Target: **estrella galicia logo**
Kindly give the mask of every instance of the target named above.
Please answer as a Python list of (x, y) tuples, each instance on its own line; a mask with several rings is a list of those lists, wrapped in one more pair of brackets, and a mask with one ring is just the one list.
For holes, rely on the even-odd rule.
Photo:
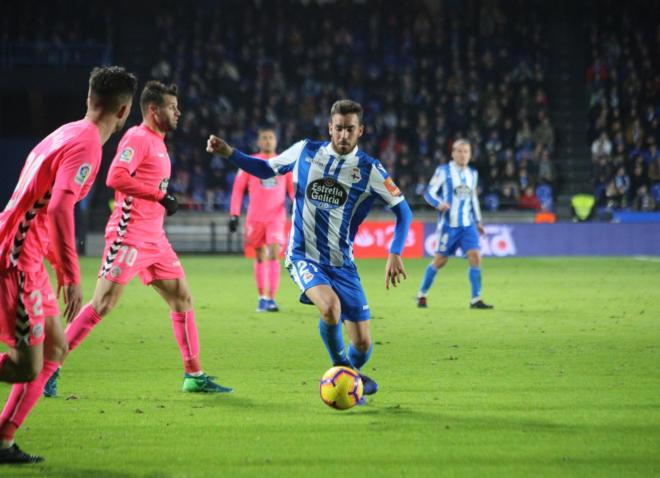
[(307, 187), (306, 192), (306, 196), (309, 201), (317, 207), (323, 209), (332, 209), (340, 207), (344, 205), (348, 196), (346, 189), (333, 178), (322, 178), (311, 182)]
[(469, 186), (461, 184), (455, 187), (453, 192), (456, 197), (464, 199), (470, 197), (472, 192), (471, 188)]

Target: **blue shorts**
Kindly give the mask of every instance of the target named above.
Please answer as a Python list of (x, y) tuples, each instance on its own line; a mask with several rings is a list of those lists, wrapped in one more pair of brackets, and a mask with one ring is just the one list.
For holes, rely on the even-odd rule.
[(355, 265), (337, 267), (323, 266), (316, 262), (306, 259), (289, 259), (287, 263), (287, 269), (291, 277), (301, 291), (300, 302), (304, 304), (313, 304), (306, 295), (305, 291), (315, 286), (322, 285), (329, 285), (339, 297), (341, 308), (341, 321), (347, 320), (353, 322), (365, 321), (370, 319), (370, 309)]
[(446, 221), (442, 227), (439, 226), (437, 232), (438, 240), (436, 253), (446, 257), (455, 254), (458, 247), (460, 247), (464, 253), (470, 250), (480, 250), (480, 243), (478, 231), (474, 223), (469, 226), (463, 227), (450, 227)]

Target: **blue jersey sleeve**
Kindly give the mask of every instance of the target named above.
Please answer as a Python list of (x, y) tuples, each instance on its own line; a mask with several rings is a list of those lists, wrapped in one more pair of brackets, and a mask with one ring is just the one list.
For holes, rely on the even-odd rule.
[(401, 192), (392, 179), (386, 170), (379, 161), (374, 161), (371, 168), (369, 178), (369, 187), (372, 192), (383, 200), (390, 208), (400, 203), (404, 198)]
[(286, 150), (277, 156), (268, 160), (267, 163), (276, 174), (283, 175), (292, 171), (296, 163), (299, 159), (307, 143), (307, 140), (303, 140), (296, 143)]

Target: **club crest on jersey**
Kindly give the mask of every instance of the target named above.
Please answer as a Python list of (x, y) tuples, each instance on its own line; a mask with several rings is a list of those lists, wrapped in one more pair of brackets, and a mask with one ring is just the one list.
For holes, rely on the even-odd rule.
[(352, 169), (350, 177), (352, 182), (355, 183), (359, 182), (362, 179), (360, 169), (357, 167), (352, 168)]
[(32, 334), (35, 339), (38, 339), (43, 335), (44, 329), (43, 325), (40, 323), (36, 323), (32, 328)]
[(120, 155), (119, 159), (121, 162), (130, 163), (134, 155), (134, 149), (130, 147), (126, 147), (128, 148), (123, 149)]
[(306, 192), (306, 196), (309, 201), (317, 207), (321, 209), (334, 209), (343, 206), (346, 202), (348, 195), (346, 189), (333, 178), (326, 177), (311, 182), (307, 187)]
[(384, 185), (388, 192), (393, 196), (397, 197), (401, 195), (401, 191), (400, 190), (393, 181), (391, 177), (389, 177), (384, 181)]
[(85, 182), (89, 176), (92, 168), (90, 163), (83, 163), (79, 168), (77, 173), (73, 181), (81, 186), (85, 183)]

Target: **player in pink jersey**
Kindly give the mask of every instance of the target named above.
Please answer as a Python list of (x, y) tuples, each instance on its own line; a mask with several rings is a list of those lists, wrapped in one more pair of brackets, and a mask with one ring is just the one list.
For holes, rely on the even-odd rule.
[(102, 146), (111, 135), (122, 128), (129, 114), (136, 85), (136, 77), (119, 67), (94, 68), (90, 77), (85, 119), (61, 126), (39, 143), (29, 154), (14, 191), (5, 209), (0, 215), (0, 339), (11, 348), (8, 352), (0, 355), (0, 380), (14, 384), (0, 418), (0, 464), (30, 463), (42, 461), (41, 457), (24, 453), (14, 444), (14, 435), (38, 400), (46, 382), (62, 361), (67, 349), (67, 342), (58, 318), (59, 311), (56, 297), (51, 288), (43, 262), (45, 256), (56, 270), (58, 295), (62, 289), (66, 306), (64, 316), (69, 321), (79, 312), (82, 301), (79, 268), (75, 245), (74, 204), (86, 196), (98, 172), (102, 154)]
[[(179, 114), (176, 85), (167, 86), (157, 81), (149, 81), (143, 89), (140, 100), (143, 123), (128, 130), (119, 144), (117, 153), (108, 172), (107, 185), (115, 190), (115, 208), (106, 226), (106, 246), (97, 284), (92, 301), (84, 307), (66, 330), (69, 351), (74, 350), (90, 332), (116, 305), (127, 283), (137, 274), (145, 285), (150, 285), (162, 296), (169, 307), (175, 337), (180, 349), (184, 365), (183, 390), (187, 392), (210, 392), (217, 393), (232, 392), (231, 388), (217, 384), (203, 372), (200, 364), (198, 335), (190, 290), (180, 261), (166, 237), (163, 226), (165, 214), (172, 215), (177, 211), (177, 200), (167, 190), (171, 169), (170, 159), (164, 141), (165, 134), (176, 129)], [(46, 393), (53, 396), (56, 392), (57, 373), (46, 386)]]
[[(293, 200), (294, 192), (292, 175), (278, 176), (264, 180), (239, 170), (232, 191), (230, 211), (231, 217), (229, 225), (231, 233), (237, 229), (245, 189), (250, 197), (245, 227), (245, 244), (254, 247), (255, 253), (254, 272), (259, 298), (257, 312), (269, 311), (274, 312), (279, 310), (275, 300), (280, 280), (280, 266), (279, 257), (281, 248), (284, 242), (284, 230), (286, 221), (285, 198), (287, 193)], [(259, 131), (257, 144), (260, 152), (252, 157), (268, 160), (276, 155), (277, 141), (274, 129), (262, 127)], [(266, 289), (266, 277), (269, 281)]]

